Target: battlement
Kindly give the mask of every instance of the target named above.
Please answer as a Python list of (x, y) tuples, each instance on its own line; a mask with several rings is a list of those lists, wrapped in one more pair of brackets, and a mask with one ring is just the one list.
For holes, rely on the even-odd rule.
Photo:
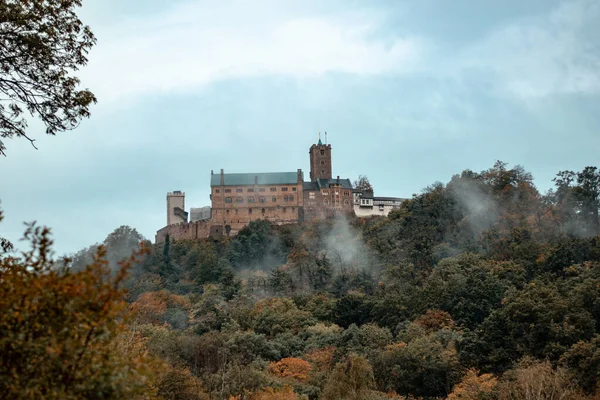
[(165, 240), (167, 235), (174, 240), (194, 240), (212, 237), (220, 237), (223, 235), (224, 229), (221, 225), (215, 224), (208, 220), (201, 220), (203, 221), (187, 222), (181, 222), (166, 226), (157, 231), (155, 238), (155, 243), (163, 243)]
[(171, 192), (168, 192), (167, 194), (168, 198), (170, 196), (179, 196), (183, 197), (185, 196), (185, 192), (179, 191), (175, 191)]

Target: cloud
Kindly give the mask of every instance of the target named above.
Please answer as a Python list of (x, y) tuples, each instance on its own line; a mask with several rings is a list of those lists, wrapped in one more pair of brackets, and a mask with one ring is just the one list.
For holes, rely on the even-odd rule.
[(488, 71), (493, 90), (500, 95), (510, 95), (524, 100), (544, 97), (557, 94), (600, 94), (600, 48), (598, 41), (600, 30), (597, 22), (600, 18), (600, 3), (594, 0), (577, 0), (564, 2), (558, 7), (543, 15), (521, 18), (490, 32), (486, 37), (470, 46), (457, 56), (454, 63), (454, 71), (459, 70), (467, 80), (468, 75), (479, 72), (483, 69)]
[(98, 44), (90, 53), (90, 65), (81, 73), (84, 84), (95, 89), (101, 100), (105, 102), (129, 95), (141, 95), (150, 93), (196, 89), (218, 80), (269, 75), (281, 75), (297, 77), (312, 77), (331, 72), (359, 74), (374, 74), (405, 71), (414, 67), (418, 54), (418, 39), (409, 37), (375, 40), (372, 34), (378, 27), (383, 16), (373, 11), (323, 13), (311, 12), (311, 6), (304, 9), (283, 8), (282, 3), (266, 0), (250, 7), (248, 2), (218, 2), (194, 1), (175, 6), (166, 13), (145, 18), (128, 20), (97, 32)]

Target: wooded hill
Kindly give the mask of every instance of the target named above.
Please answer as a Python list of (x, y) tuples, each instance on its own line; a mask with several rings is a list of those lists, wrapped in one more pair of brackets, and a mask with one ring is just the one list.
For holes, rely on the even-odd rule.
[[(123, 395), (170, 399), (371, 399), (414, 398), (486, 399), (593, 399), (600, 394), (600, 172), (594, 167), (558, 173), (552, 191), (541, 195), (526, 170), (499, 162), (484, 172), (463, 171), (446, 184), (432, 184), (385, 218), (331, 220), (302, 225), (274, 226), (265, 221), (254, 221), (234, 238), (188, 242), (168, 240), (154, 247), (133, 229), (121, 226), (100, 245), (90, 247), (45, 269), (43, 231), (32, 234), (35, 258), (2, 256), (0, 306), (7, 310), (0, 325), (14, 333), (11, 344), (0, 338), (0, 391), (13, 394), (24, 387), (34, 388), (65, 381), (60, 393), (88, 393), (91, 398), (117, 398)], [(61, 296), (47, 296), (44, 305), (58, 311), (43, 323), (57, 329), (33, 330), (38, 318), (20, 299), (37, 294), (23, 289), (48, 276), (48, 271), (55, 275), (45, 292), (61, 294), (71, 306), (56, 306)], [(87, 354), (93, 349), (99, 353), (77, 359), (76, 366), (96, 365), (74, 385), (65, 376), (64, 365), (47, 365), (52, 355)], [(37, 359), (38, 379), (11, 386), (8, 377), (28, 372), (7, 368), (7, 356)], [(58, 333), (68, 313), (78, 313), (84, 321), (107, 333), (79, 342), (86, 330), (81, 320), (73, 321), (72, 333)], [(128, 277), (121, 276), (118, 263), (143, 241), (147, 250), (130, 263)], [(45, 272), (8, 273), (16, 265), (31, 265), (35, 260)], [(88, 299), (89, 292), (101, 282), (114, 282), (113, 288)], [(33, 332), (48, 343), (41, 349), (23, 338)], [(118, 312), (98, 315), (95, 307), (119, 303)], [(98, 277), (74, 290), (72, 286), (92, 276)], [(139, 378), (120, 380), (124, 371)], [(120, 322), (114, 329), (109, 326), (117, 314)]]

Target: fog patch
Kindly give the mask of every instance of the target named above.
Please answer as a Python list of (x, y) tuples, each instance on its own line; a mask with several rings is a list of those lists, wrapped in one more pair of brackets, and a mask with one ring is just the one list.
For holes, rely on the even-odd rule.
[(500, 213), (498, 204), (489, 193), (488, 193), (479, 185), (472, 181), (463, 179), (452, 182), (450, 193), (464, 211), (465, 215), (464, 219), (469, 225), (474, 234), (479, 237), (484, 232), (490, 229), (494, 223), (498, 220)]

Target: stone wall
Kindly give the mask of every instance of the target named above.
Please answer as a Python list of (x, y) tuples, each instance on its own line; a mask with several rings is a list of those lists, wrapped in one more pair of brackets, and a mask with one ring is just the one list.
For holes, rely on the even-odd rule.
[(174, 224), (164, 227), (157, 232), (155, 238), (155, 243), (160, 243), (164, 242), (167, 234), (174, 240), (193, 240), (205, 238), (212, 236), (222, 236), (223, 232), (223, 226), (214, 224), (210, 221), (197, 221), (195, 222)]
[(298, 170), (298, 182), (294, 184), (272, 185), (250, 185), (228, 186), (218, 186), (211, 188), (212, 210), (211, 220), (214, 225), (229, 226), (232, 232), (238, 231), (254, 220), (267, 220), (275, 224), (299, 223), (303, 205), (302, 179), (301, 170)]

